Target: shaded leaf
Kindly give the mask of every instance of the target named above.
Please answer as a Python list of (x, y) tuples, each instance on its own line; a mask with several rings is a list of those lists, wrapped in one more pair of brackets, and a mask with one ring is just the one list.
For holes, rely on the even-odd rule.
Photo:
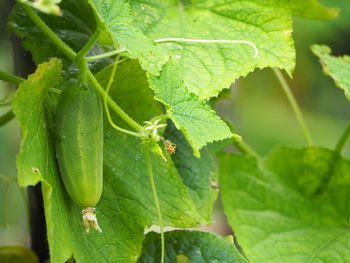
[[(171, 231), (165, 233), (165, 262), (171, 262), (186, 263), (190, 262), (195, 263), (208, 263), (212, 262), (221, 263), (245, 263), (247, 262), (238, 250), (233, 243), (232, 237), (222, 237), (212, 233), (195, 231)], [(144, 239), (142, 254), (137, 262), (140, 263), (156, 263), (160, 262), (161, 251), (160, 242), (160, 235), (156, 233), (152, 232), (147, 234), (145, 241)]]
[(170, 120), (164, 134), (165, 138), (176, 144), (176, 152), (172, 155), (172, 159), (174, 162), (179, 175), (181, 178), (183, 183), (188, 187), (190, 196), (196, 206), (198, 212), (205, 220), (206, 224), (212, 223), (212, 206), (218, 195), (218, 168), (213, 156), (209, 151), (207, 147), (204, 147), (200, 152), (200, 158), (193, 157), (193, 152), (191, 147), (184, 136), (174, 125)]
[(350, 227), (349, 223), (350, 209), (349, 193), (350, 179), (350, 162), (342, 158), (339, 154), (327, 149), (317, 147), (300, 149), (292, 149), (284, 147), (279, 147), (259, 163), (255, 158), (232, 154), (220, 154), (220, 184), (225, 212), (239, 244), (250, 261), (254, 263), (275, 262), (335, 262), (344, 263), (350, 261)]

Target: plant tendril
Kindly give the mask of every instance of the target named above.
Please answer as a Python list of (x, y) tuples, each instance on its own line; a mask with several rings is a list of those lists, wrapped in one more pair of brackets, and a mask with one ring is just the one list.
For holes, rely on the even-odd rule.
[(202, 43), (217, 43), (240, 44), (245, 44), (249, 45), (254, 48), (255, 52), (254, 58), (256, 58), (258, 55), (258, 50), (255, 44), (249, 41), (245, 40), (205, 40), (195, 39), (177, 38), (163, 38), (165, 39), (161, 39), (153, 40), (157, 43), (177, 42), (183, 42)]
[(110, 89), (113, 83), (117, 67), (117, 65), (121, 62), (117, 61), (119, 60), (119, 56), (118, 55), (113, 66), (107, 86), (105, 91), (104, 98), (104, 106), (106, 114), (106, 115), (111, 126), (115, 129), (121, 132), (123, 132), (130, 135), (142, 138), (144, 137), (141, 134), (130, 131), (120, 127), (115, 124), (112, 119), (110, 114), (109, 109), (107, 102), (107, 97)]

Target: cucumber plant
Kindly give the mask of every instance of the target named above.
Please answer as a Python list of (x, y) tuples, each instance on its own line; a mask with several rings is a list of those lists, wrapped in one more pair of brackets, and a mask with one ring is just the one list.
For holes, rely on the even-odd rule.
[[(23, 47), (30, 52), (37, 69), (25, 79), (5, 72), (0, 72), (0, 79), (18, 86), (14, 95), (8, 94), (0, 105), (12, 107), (0, 120), (2, 126), (15, 117), (22, 133), (20, 152), (17, 157), (18, 183), (22, 188), (41, 183), (45, 210), (46, 230), (51, 262), (230, 262), (234, 263), (257, 262), (350, 262), (349, 213), (350, 162), (341, 155), (350, 134), (349, 124), (333, 150), (315, 146), (298, 104), (281, 70), (292, 76), (295, 65), (292, 20), (293, 15), (314, 19), (335, 19), (340, 10), (327, 8), (313, 0), (295, 1), (238, 1), (208, 0), (204, 1), (72, 0), (56, 0), (40, 1), (18, 0), (8, 18), (8, 29), (22, 40)], [(234, 81), (257, 68), (271, 67), (296, 116), (307, 145), (301, 149), (279, 147), (263, 158), (241, 136), (231, 122), (216, 115), (215, 104), (228, 94), (227, 90)], [(348, 57), (334, 58), (324, 46), (314, 46), (312, 51), (320, 57), (325, 70), (348, 95), (350, 68)], [(235, 236), (222, 237), (215, 234), (183, 230), (213, 224), (212, 207), (220, 191), (224, 211)], [(224, 150), (229, 146), (235, 147), (236, 153)], [(0, 180), (9, 184), (9, 178), (1, 176)], [(149, 233), (155, 227), (159, 233)], [(165, 226), (172, 228), (165, 233)], [(97, 230), (89, 232), (91, 226)]]

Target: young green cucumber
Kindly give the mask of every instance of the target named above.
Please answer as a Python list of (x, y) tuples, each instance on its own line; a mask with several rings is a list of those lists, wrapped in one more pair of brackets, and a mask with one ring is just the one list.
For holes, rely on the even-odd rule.
[(100, 199), (102, 193), (103, 181), (103, 114), (102, 105), (99, 97), (94, 89), (85, 84), (78, 84), (68, 87), (61, 93), (57, 106), (55, 131), (56, 137), (56, 151), (60, 174), (66, 190), (73, 201), (79, 206), (85, 208), (82, 212), (83, 216), (83, 223), (88, 233), (91, 225), (100, 232), (102, 232), (97, 223), (96, 217), (94, 213), (95, 209), (94, 207)]

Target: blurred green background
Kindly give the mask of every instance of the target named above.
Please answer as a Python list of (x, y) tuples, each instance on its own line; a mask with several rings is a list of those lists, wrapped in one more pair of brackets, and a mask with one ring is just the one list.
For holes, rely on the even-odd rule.
[[(350, 117), (350, 104), (345, 98), (343, 91), (336, 87), (331, 78), (322, 74), (322, 70), (317, 58), (312, 54), (309, 47), (314, 43), (330, 45), (334, 55), (350, 54), (350, 46), (347, 42), (350, 38), (350, 29), (349, 25), (350, 7), (348, 0), (325, 0), (320, 2), (328, 6), (340, 7), (342, 11), (338, 19), (331, 21), (315, 21), (298, 18), (294, 18), (294, 37), (297, 54), (297, 62), (293, 80), (288, 80), (296, 97), (302, 109), (307, 125), (311, 132), (315, 145), (333, 148), (343, 129)], [(275, 77), (270, 69), (264, 70), (256, 70), (248, 76), (237, 80), (231, 91), (232, 100), (223, 100), (217, 106), (218, 113), (232, 120), (243, 139), (261, 155), (265, 155), (277, 145), (283, 144), (294, 147), (305, 147), (305, 141), (300, 128), (292, 111)], [(10, 228), (6, 230), (0, 227), (0, 246), (12, 244), (23, 244), (26, 224), (26, 214), (24, 204), (17, 186), (12, 183), (7, 204), (7, 212)], [(15, 120), (0, 128), (0, 174), (11, 177), (16, 176), (15, 157), (19, 147), (20, 132), (17, 124)], [(0, 70), (13, 73), (14, 67), (11, 39), (10, 35), (6, 30), (6, 1), (0, 1)], [(0, 81), (0, 100), (15, 87)], [(6, 186), (0, 182), (0, 222), (4, 222), (3, 206), (2, 202)], [(343, 151), (344, 156), (350, 160), (350, 143), (348, 142)], [(218, 213), (216, 220), (219, 224), (215, 231), (225, 233), (220, 227), (220, 222), (225, 219)], [(0, 116), (8, 111), (10, 107), (0, 107)]]

